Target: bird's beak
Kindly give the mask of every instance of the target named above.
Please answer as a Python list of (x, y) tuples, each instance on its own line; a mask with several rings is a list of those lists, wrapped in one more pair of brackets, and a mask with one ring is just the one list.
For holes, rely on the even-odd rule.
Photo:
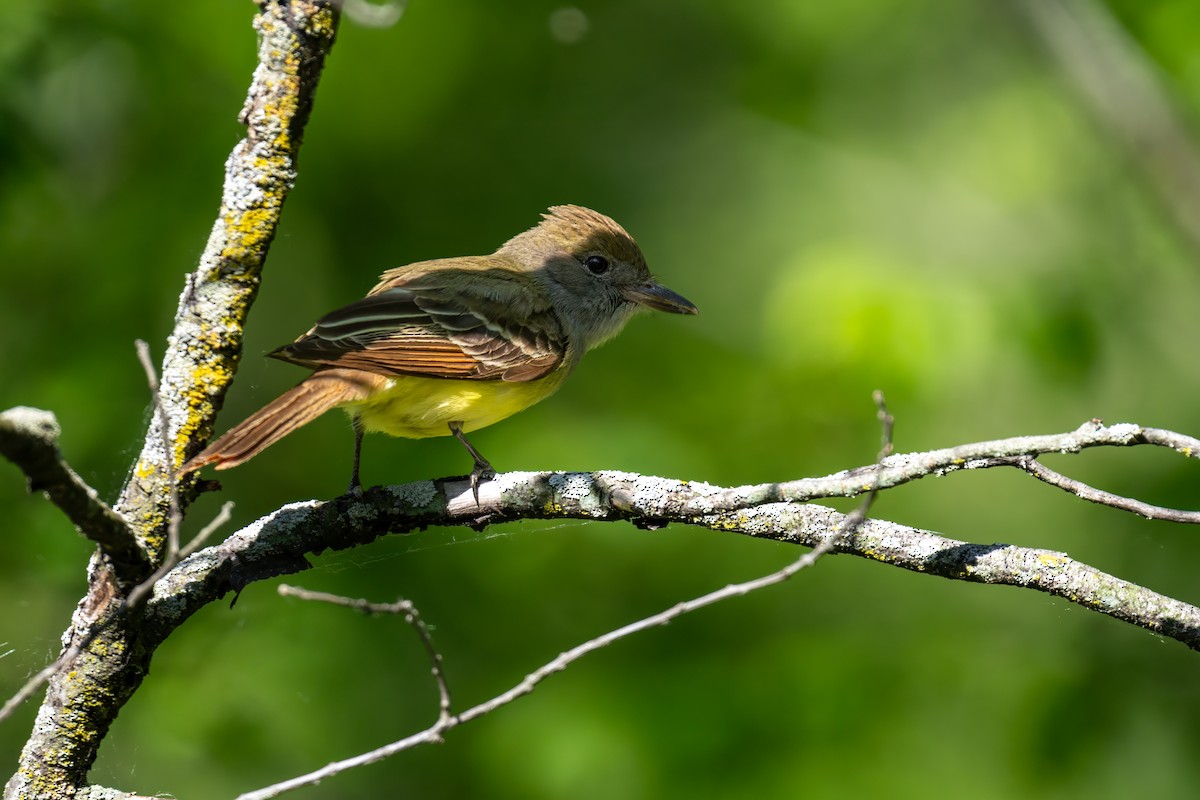
[(696, 306), (682, 296), (667, 288), (657, 283), (649, 283), (640, 285), (628, 286), (621, 290), (622, 295), (630, 301), (651, 309), (672, 313), (693, 315), (698, 313)]

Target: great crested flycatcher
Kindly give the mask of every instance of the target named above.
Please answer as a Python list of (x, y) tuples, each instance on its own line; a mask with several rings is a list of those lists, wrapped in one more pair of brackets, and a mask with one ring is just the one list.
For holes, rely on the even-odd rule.
[(463, 434), (493, 424), (540, 401), (557, 390), (588, 350), (615, 336), (641, 307), (679, 314), (697, 314), (695, 305), (653, 280), (640, 248), (624, 229), (609, 217), (576, 205), (552, 206), (539, 225), (512, 238), (491, 255), (432, 260), (388, 270), (366, 297), (327, 314), (299, 339), (268, 354), (273, 357), (315, 369), (313, 374), (213, 442), (180, 468), (180, 476), (210, 464), (221, 470), (242, 464), (275, 442), (335, 406), (347, 409), (353, 421), (355, 444), (351, 489), (358, 487), (362, 434), (370, 430), (408, 438), (454, 435), (475, 460), (470, 483), (477, 497), (479, 479), (493, 475), (491, 467)]

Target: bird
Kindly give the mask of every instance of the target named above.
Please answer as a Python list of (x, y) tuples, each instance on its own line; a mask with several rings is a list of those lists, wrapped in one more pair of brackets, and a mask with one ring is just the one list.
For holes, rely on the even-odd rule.
[(314, 370), (310, 375), (182, 464), (178, 477), (211, 465), (220, 471), (245, 463), (275, 442), (333, 408), (340, 407), (350, 414), (355, 435), (350, 491), (361, 490), (359, 467), (364, 432), (381, 432), (406, 439), (453, 435), (474, 459), (469, 483), (478, 505), (478, 484), (496, 473), (465, 435), (502, 420), (552, 395), (578, 365), (585, 352), (614, 337), (637, 311), (647, 309), (686, 315), (697, 314), (696, 305), (654, 280), (638, 244), (619, 224), (604, 214), (576, 205), (550, 206), (539, 224), (511, 238), (490, 255), (444, 258), (388, 269), (365, 297), (326, 314), (306, 333), (267, 355)]

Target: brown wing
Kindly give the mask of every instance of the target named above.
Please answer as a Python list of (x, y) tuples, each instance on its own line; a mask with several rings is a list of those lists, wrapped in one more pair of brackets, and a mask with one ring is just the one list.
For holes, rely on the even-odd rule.
[[(324, 366), (350, 367), (384, 375), (405, 375), (482, 380), (529, 381), (545, 376), (561, 363), (568, 346), (562, 328), (549, 303), (504, 270), (441, 270), (416, 275), (408, 282), (382, 289), (323, 317), (307, 334), (269, 354), (273, 357), (311, 367)], [(470, 285), (470, 291), (461, 291), (462, 285)]]

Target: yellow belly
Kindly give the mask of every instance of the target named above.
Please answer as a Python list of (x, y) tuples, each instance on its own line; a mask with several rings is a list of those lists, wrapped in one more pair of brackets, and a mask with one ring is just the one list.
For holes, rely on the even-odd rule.
[(538, 402), (554, 392), (565, 377), (566, 370), (558, 370), (544, 378), (527, 382), (479, 381), (400, 376), (390, 380), (388, 387), (359, 403), (349, 404), (343, 407), (359, 419), (366, 431), (383, 432), (393, 436), (409, 438), (421, 438), (450, 435), (449, 422), (460, 422), (466, 432), (482, 428), (504, 419)]

